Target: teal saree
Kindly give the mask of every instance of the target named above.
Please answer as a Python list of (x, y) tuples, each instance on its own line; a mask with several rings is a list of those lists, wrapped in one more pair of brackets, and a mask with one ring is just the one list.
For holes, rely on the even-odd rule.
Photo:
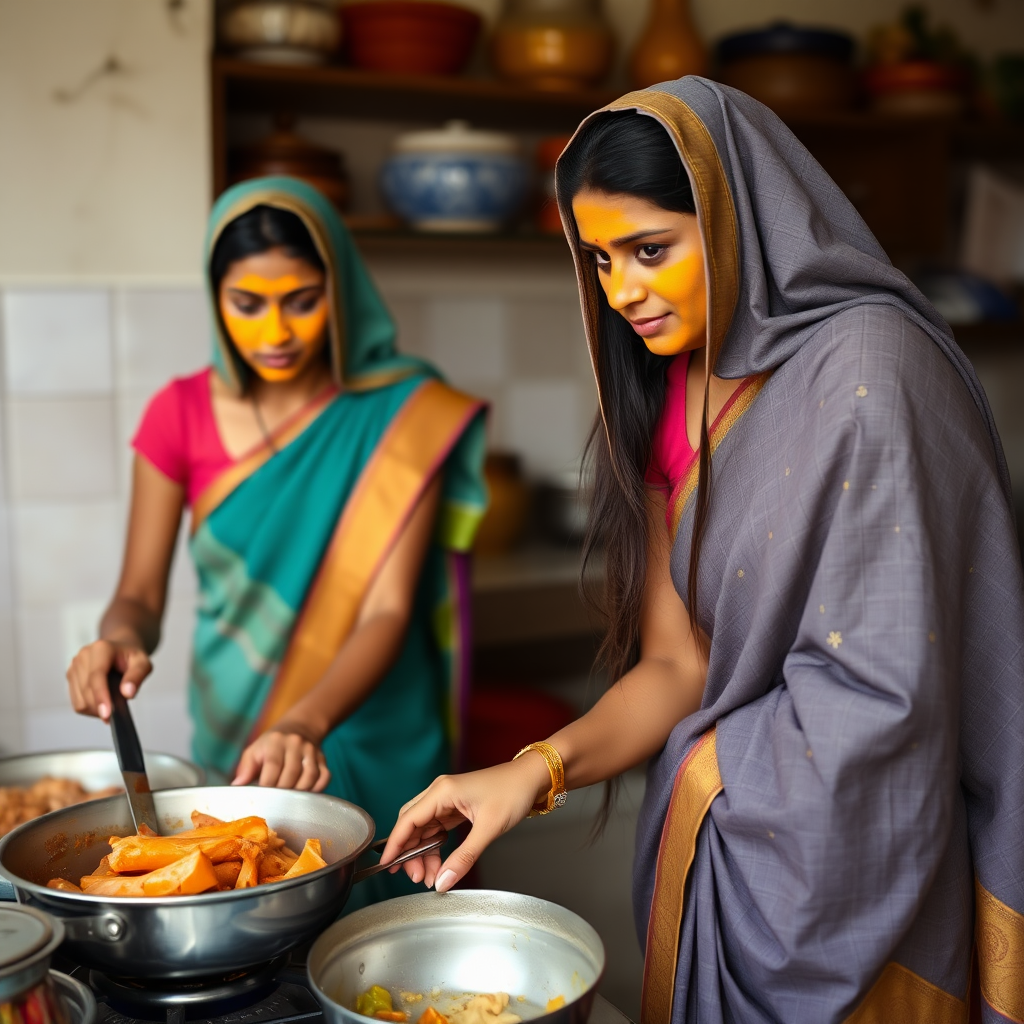
[[(332, 775), (327, 791), (365, 807), (384, 835), (407, 797), (453, 766), (466, 690), (467, 554), (487, 500), (482, 477), (484, 405), (445, 386), (430, 365), (395, 354), (394, 327), (339, 218), (318, 192), (290, 178), (252, 180), (228, 191), (213, 210), (207, 252), (211, 252), (222, 227), (245, 211), (263, 203), (291, 210), (303, 217), (332, 278), (331, 356), (336, 382), (262, 446), (231, 466), (199, 496), (194, 506), (190, 550), (198, 572), (200, 593), (190, 685), (194, 757), (214, 779), (229, 779), (245, 746), (315, 686), (352, 629), (362, 596), (425, 488), (439, 474), (442, 480), (442, 508), (416, 593), (414, 614), (396, 663), (363, 704), (329, 734), (322, 746)], [(222, 329), (212, 295), (215, 370), (237, 393), (245, 393), (247, 371)], [(362, 884), (349, 908), (409, 890), (404, 875), (384, 875)]]

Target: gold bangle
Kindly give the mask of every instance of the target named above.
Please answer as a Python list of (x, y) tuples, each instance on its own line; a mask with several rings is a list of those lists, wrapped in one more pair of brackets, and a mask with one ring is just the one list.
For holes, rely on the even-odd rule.
[(546, 742), (538, 742), (527, 745), (516, 754), (513, 761), (518, 759), (528, 751), (535, 750), (543, 757), (547, 765), (551, 780), (551, 788), (545, 797), (538, 801), (533, 807), (528, 816), (532, 817), (549, 813), (556, 808), (560, 808), (565, 804), (567, 797), (564, 780), (564, 767), (561, 757), (556, 749), (550, 744)]

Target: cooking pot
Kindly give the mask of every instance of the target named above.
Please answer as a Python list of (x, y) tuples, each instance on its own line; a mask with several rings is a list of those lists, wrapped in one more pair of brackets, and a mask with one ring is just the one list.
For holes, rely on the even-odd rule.
[[(40, 752), (0, 759), (0, 787), (29, 786), (45, 777), (74, 780), (90, 791), (123, 785), (123, 781), (115, 753), (111, 749), (87, 750)], [(202, 785), (205, 781), (205, 774), (200, 767), (173, 755), (146, 751), (144, 756), (151, 785), (155, 789)], [(13, 888), (4, 878), (0, 876), (0, 902), (15, 900)]]
[[(110, 749), (42, 752), (9, 757), (0, 759), (0, 787), (13, 786), (28, 786), (45, 777), (73, 779), (89, 791), (122, 785), (123, 781), (115, 753)], [(205, 773), (198, 766), (173, 755), (146, 751), (144, 757), (152, 789), (163, 789), (201, 785), (205, 780)]]
[[(134, 834), (127, 798), (123, 794), (55, 811), (20, 826), (0, 841), (0, 875), (12, 883), (20, 901), (62, 919), (68, 954), (85, 965), (116, 976), (156, 979), (200, 977), (235, 971), (265, 963), (317, 935), (340, 913), (352, 884), (382, 869), (378, 865), (356, 872), (353, 863), (371, 844), (375, 826), (367, 812), (342, 799), (321, 794), (260, 787), (211, 787), (167, 790), (153, 794), (161, 832), (168, 835), (191, 827), (190, 814), (195, 809), (228, 821), (253, 814), (262, 817), (296, 850), (309, 838), (319, 838), (327, 867), (296, 878), (240, 890), (172, 897), (103, 897), (49, 889), (45, 883), (56, 876), (73, 881), (92, 871), (109, 850), (108, 837)], [(403, 856), (402, 861), (425, 852), (420, 848)]]
[[(431, 892), (396, 898), (358, 910), (335, 923), (312, 945), (307, 962), (308, 979), (329, 1024), (365, 1024), (366, 1019), (353, 1010), (357, 995), (377, 984), (391, 992), (396, 1008), (411, 1011), (414, 1020), (431, 1004), (443, 1014), (471, 993), (505, 992), (511, 996), (509, 1009), (526, 1019), (561, 1024), (582, 1024), (588, 1019), (605, 964), (604, 946), (595, 930), (579, 916), (553, 903), (518, 893), (461, 889), (442, 894)], [(561, 995), (565, 1005), (547, 1012), (547, 1004)]]

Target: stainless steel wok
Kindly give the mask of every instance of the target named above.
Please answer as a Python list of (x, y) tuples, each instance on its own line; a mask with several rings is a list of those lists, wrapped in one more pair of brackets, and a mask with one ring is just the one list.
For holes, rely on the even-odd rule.
[[(604, 947), (596, 931), (579, 916), (556, 904), (516, 893), (480, 890), (457, 890), (444, 894), (428, 892), (390, 900), (358, 910), (335, 923), (313, 944), (308, 959), (308, 976), (329, 1024), (366, 1024), (366, 1019), (353, 1011), (357, 995), (376, 984), (390, 990), (397, 1009), (408, 1010), (414, 1020), (431, 1004), (443, 1014), (465, 998), (465, 993), (506, 992), (512, 996), (509, 1009), (523, 1018), (553, 1024), (582, 1024), (588, 1019), (605, 964)], [(561, 995), (566, 1001), (564, 1007), (546, 1013), (547, 1001)], [(402, 992), (424, 997), (406, 1000)]]
[(190, 814), (195, 809), (226, 820), (259, 815), (297, 850), (309, 838), (320, 838), (327, 867), (295, 879), (242, 890), (183, 897), (109, 898), (48, 889), (45, 882), (57, 876), (74, 881), (93, 870), (109, 849), (108, 836), (134, 833), (126, 796), (119, 795), (58, 810), (22, 825), (0, 841), (0, 875), (13, 883), (20, 901), (63, 919), (68, 954), (84, 964), (114, 975), (152, 979), (198, 977), (230, 972), (263, 963), (314, 937), (339, 915), (353, 883), (380, 870), (375, 866), (355, 873), (354, 862), (371, 844), (375, 824), (364, 810), (339, 798), (296, 791), (250, 787), (211, 787), (168, 790), (153, 794), (163, 835), (191, 828)]

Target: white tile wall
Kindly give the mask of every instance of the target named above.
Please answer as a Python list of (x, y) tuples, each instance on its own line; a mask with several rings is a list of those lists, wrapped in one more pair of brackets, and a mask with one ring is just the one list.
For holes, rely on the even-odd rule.
[(9, 495), (13, 501), (37, 501), (111, 498), (117, 492), (115, 453), (115, 410), (112, 396), (13, 398), (7, 402), (8, 450), (10, 461)]
[[(147, 287), (115, 289), (15, 289), (0, 294), (3, 352), (0, 385), (0, 749), (36, 749), (109, 743), (107, 727), (70, 712), (64, 676), (70, 648), (94, 633), (94, 623), (113, 590), (121, 561), (133, 458), (128, 445), (150, 396), (172, 377), (197, 371), (208, 361), (209, 337), (205, 295), (201, 289)], [(575, 461), (594, 405), (575, 292), (542, 273), (528, 279), (491, 271), (458, 275), (458, 287), (443, 287), (421, 271), (386, 280), (381, 288), (397, 322), (402, 349), (432, 359), (454, 384), (492, 401), (491, 445), (520, 450), (531, 473), (552, 474)], [(184, 523), (176, 552), (161, 644), (154, 656), (154, 671), (133, 707), (145, 743), (187, 755), (190, 733), (185, 701), (196, 585)]]
[(53, 290), (7, 290), (3, 296), (3, 325), (5, 356), (6, 386), (10, 395), (109, 394), (113, 386), (110, 302), (110, 293), (107, 289)]

